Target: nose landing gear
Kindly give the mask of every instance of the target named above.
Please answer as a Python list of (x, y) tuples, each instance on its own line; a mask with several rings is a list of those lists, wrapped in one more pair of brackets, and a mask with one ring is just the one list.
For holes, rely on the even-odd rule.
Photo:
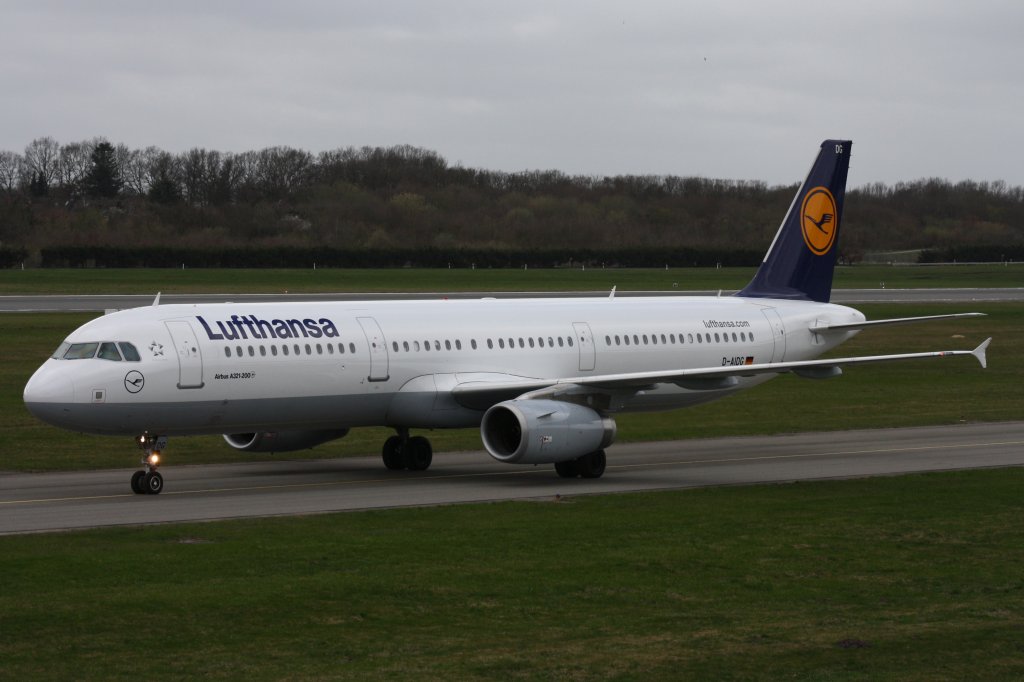
[(137, 494), (159, 494), (163, 488), (163, 477), (157, 470), (161, 462), (161, 453), (167, 445), (167, 437), (142, 434), (136, 442), (144, 454), (140, 462), (144, 465), (144, 469), (134, 472), (131, 478), (131, 490)]

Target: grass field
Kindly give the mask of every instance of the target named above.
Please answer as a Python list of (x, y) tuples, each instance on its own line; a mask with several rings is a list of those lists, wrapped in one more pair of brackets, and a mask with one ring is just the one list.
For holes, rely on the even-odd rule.
[[(992, 421), (1020, 419), (1024, 414), (1024, 369), (1015, 360), (1016, 350), (1024, 346), (1024, 304), (985, 304), (981, 306), (937, 305), (860, 305), (870, 318), (897, 317), (979, 309), (990, 314), (985, 318), (893, 327), (865, 332), (835, 351), (842, 356), (975, 347), (984, 337), (995, 337), (989, 352), (990, 370), (982, 371), (972, 359), (909, 362), (848, 369), (845, 376), (821, 382), (785, 375), (751, 391), (712, 404), (666, 413), (622, 415), (618, 418), (620, 441), (630, 441), (953, 423), (961, 421)], [(0, 317), (0, 436), (0, 470), (41, 470), (131, 467), (138, 458), (131, 439), (72, 434), (38, 422), (25, 409), (20, 394), (27, 379), (72, 329), (90, 319), (90, 314), (7, 314)], [(219, 436), (172, 439), (166, 454), (167, 465), (252, 460), (268, 456), (232, 451)], [(389, 431), (382, 429), (356, 429), (342, 440), (293, 455), (302, 458), (378, 453)], [(436, 452), (481, 448), (477, 430), (431, 431)]]
[[(602, 291), (617, 286), (620, 291), (731, 290), (743, 287), (754, 275), (755, 268), (596, 269), (452, 269), (403, 269), (377, 270), (312, 268), (306, 270), (126, 269), (54, 269), (0, 270), (0, 295), (69, 293), (89, 294), (116, 293), (145, 294), (202, 293), (361, 292), (456, 291)], [(898, 288), (963, 287), (1020, 287), (1024, 281), (1024, 264), (1010, 265), (918, 266), (886, 266), (864, 265), (836, 268), (835, 287), (839, 288)]]
[(718, 489), (374, 512), (282, 519), (148, 527), (0, 538), (0, 678), (14, 680), (85, 679), (573, 679), (1018, 680), (1024, 677), (1024, 538), (1022, 532), (1024, 470), (1010, 469), (806, 484)]

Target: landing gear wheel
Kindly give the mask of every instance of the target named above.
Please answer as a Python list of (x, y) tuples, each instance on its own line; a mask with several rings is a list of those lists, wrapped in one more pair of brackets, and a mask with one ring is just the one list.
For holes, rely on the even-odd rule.
[(131, 478), (131, 488), (134, 494), (145, 494), (146, 491), (143, 487), (143, 479), (146, 473), (144, 470), (139, 470), (134, 472)]
[(145, 474), (142, 481), (142, 485), (146, 494), (151, 494), (155, 495), (160, 493), (163, 488), (163, 477), (158, 471), (152, 471)]
[(581, 477), (593, 479), (600, 478), (604, 473), (606, 466), (606, 456), (604, 450), (599, 450), (588, 454), (576, 460), (577, 468)]
[(398, 436), (392, 436), (386, 440), (382, 450), (382, 457), (385, 467), (390, 470), (400, 470), (406, 468), (403, 451), (404, 450), (402, 439)]
[(579, 472), (577, 464), (577, 460), (568, 460), (555, 463), (555, 469), (559, 476), (563, 478), (576, 478), (579, 476)]
[(427, 438), (421, 436), (417, 436), (409, 439), (404, 449), (405, 459), (405, 463), (408, 469), (412, 471), (423, 471), (427, 470), (432, 462), (432, 446)]

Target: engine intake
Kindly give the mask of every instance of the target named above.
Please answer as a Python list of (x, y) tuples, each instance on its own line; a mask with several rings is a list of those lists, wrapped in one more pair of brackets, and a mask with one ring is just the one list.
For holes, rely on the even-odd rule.
[(481, 433), (483, 444), (490, 455), (501, 462), (531, 464), (554, 463), (571, 460), (604, 448), (612, 443), (617, 432), (614, 419), (602, 416), (588, 407), (554, 400), (512, 400), (497, 404), (488, 409), (481, 422)]
[(248, 452), (286, 452), (309, 449), (329, 441), (341, 438), (348, 433), (348, 429), (338, 429), (336, 430), (303, 431), (258, 432), (231, 434), (224, 434), (223, 437), (230, 446), (238, 450)]

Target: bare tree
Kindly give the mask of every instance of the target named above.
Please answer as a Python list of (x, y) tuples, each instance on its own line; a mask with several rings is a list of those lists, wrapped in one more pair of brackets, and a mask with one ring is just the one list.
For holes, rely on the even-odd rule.
[(66, 144), (60, 147), (56, 168), (56, 181), (58, 185), (73, 191), (80, 187), (81, 182), (88, 172), (91, 166), (91, 155), (96, 142), (83, 141)]
[(15, 153), (8, 151), (0, 151), (0, 188), (9, 192), (15, 191), (23, 181), (23, 177), (26, 171), (23, 157)]
[(30, 173), (36, 175), (48, 185), (53, 185), (57, 177), (57, 172), (60, 148), (58, 143), (51, 137), (36, 138), (26, 147), (24, 157)]

